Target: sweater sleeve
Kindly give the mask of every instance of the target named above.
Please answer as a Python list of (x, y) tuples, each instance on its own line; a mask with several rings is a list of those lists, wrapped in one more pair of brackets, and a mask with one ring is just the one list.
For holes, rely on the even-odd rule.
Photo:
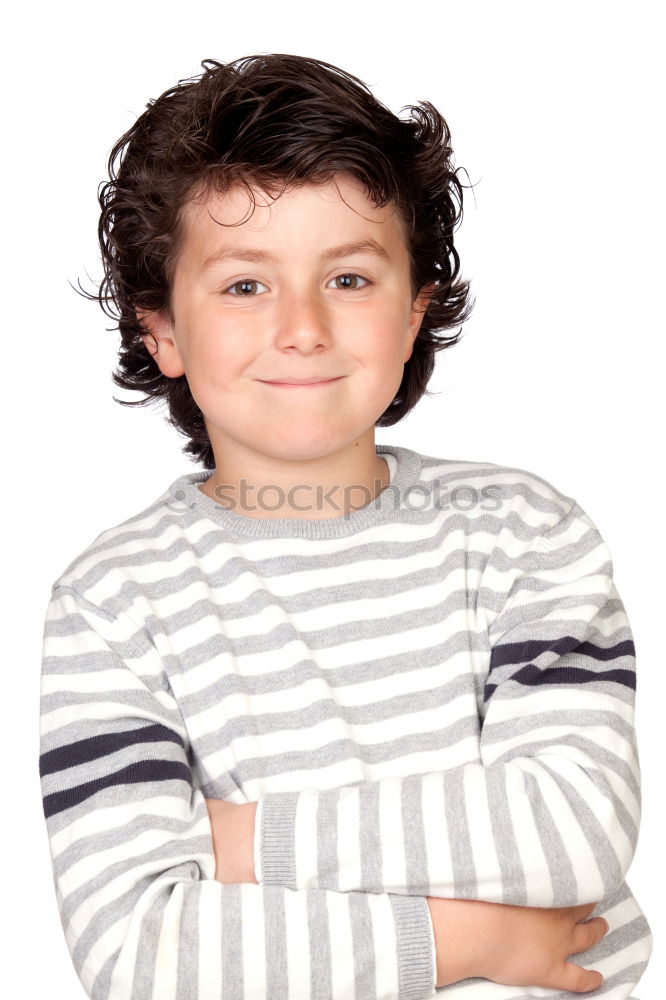
[(212, 833), (204, 797), (195, 781), (186, 726), (154, 646), (128, 621), (89, 602), (75, 590), (56, 584), (49, 602), (44, 626), (40, 718), (40, 778), (57, 903), (66, 943), (81, 984), (92, 1000), (171, 1000), (175, 998), (261, 1000), (278, 995), (293, 1000), (327, 997), (366, 1000), (411, 1000), (434, 995), (436, 978), (434, 934), (426, 899), (401, 895), (290, 889), (246, 883), (224, 885), (216, 881)]
[(520, 517), (503, 524), (481, 574), (477, 612), (480, 635), (487, 637), (487, 668), (478, 680), (479, 759), (438, 771), (389, 777), (333, 789), (267, 793), (258, 802), (255, 829), (255, 874), (260, 883), (300, 889), (317, 888), (477, 899), (522, 906), (559, 907), (601, 901), (621, 886), (637, 844), (640, 809), (639, 767), (634, 728), (635, 653), (626, 612), (614, 583), (611, 553), (587, 514), (575, 503), (546, 530), (531, 529)]

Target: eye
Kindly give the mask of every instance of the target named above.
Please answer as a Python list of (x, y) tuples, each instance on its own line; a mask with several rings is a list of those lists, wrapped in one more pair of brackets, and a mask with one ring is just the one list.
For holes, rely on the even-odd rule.
[[(235, 297), (256, 297), (252, 290), (257, 286), (261, 286), (265, 288), (262, 283), (254, 279), (241, 279), (225, 289), (225, 294), (231, 294)], [(339, 289), (358, 290), (373, 283), (357, 273), (345, 273), (336, 276), (332, 281), (337, 281), (341, 279), (345, 282), (342, 286), (338, 286)], [(359, 281), (365, 283), (365, 286), (358, 284)], [(235, 291), (240, 288), (242, 291)]]
[(342, 278), (346, 281), (355, 281), (355, 284), (346, 284), (342, 286), (337, 286), (351, 290), (360, 290), (363, 286), (358, 286), (358, 280), (365, 282), (368, 286), (372, 283), (360, 275), (355, 273), (345, 273), (336, 276), (332, 281), (337, 281)]
[(243, 290), (240, 294), (236, 292), (230, 293), (237, 297), (254, 297), (249, 289), (251, 287), (263, 284), (253, 279), (240, 279), (224, 291), (227, 293), (231, 291), (231, 289), (242, 288)]

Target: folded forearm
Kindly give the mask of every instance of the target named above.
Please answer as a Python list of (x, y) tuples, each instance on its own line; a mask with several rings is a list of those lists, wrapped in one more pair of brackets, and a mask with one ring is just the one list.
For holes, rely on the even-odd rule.
[(238, 804), (216, 799), (205, 799), (210, 819), (213, 844), (216, 862), (215, 879), (224, 884), (251, 883), (258, 884), (254, 868), (254, 833), (257, 802)]

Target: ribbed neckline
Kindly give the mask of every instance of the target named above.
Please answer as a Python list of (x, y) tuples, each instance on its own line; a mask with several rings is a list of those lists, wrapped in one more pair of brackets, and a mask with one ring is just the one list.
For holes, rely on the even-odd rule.
[(298, 519), (294, 518), (256, 518), (238, 514), (205, 494), (199, 488), (212, 474), (210, 470), (184, 474), (173, 482), (167, 492), (170, 509), (188, 512), (193, 521), (206, 517), (222, 526), (230, 534), (252, 538), (294, 537), (325, 538), (349, 536), (389, 518), (403, 506), (405, 496), (420, 477), (422, 464), (420, 455), (411, 449), (378, 443), (375, 450), (379, 457), (386, 456), (391, 476), (390, 483), (372, 500), (362, 508), (331, 518)]

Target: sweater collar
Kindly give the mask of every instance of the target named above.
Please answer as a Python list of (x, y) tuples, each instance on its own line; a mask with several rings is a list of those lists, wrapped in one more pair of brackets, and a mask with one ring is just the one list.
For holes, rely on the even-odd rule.
[(181, 512), (193, 521), (207, 519), (223, 527), (229, 534), (248, 538), (301, 537), (314, 539), (323, 538), (345, 537), (382, 522), (403, 519), (406, 495), (421, 476), (421, 456), (410, 449), (393, 445), (377, 444), (376, 455), (385, 459), (389, 467), (390, 482), (376, 497), (363, 507), (331, 518), (257, 518), (239, 514), (203, 493), (198, 487), (211, 477), (211, 471), (207, 470), (184, 474), (175, 480), (168, 489), (167, 496), (170, 509)]

